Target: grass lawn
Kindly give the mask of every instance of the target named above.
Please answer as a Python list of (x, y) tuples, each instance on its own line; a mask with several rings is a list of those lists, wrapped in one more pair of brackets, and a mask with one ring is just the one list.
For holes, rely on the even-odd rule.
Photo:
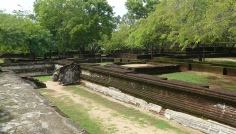
[(236, 84), (232, 85), (223, 86), (223, 88), (231, 90), (236, 90)]
[[(73, 86), (69, 86), (64, 88), (66, 90), (73, 92), (73, 94), (83, 96), (84, 98), (92, 100), (101, 105), (108, 108), (113, 110), (117, 112), (113, 115), (111, 115), (115, 117), (118, 116), (128, 119), (133, 122), (137, 122), (141, 125), (145, 125), (147, 124), (162, 130), (174, 131), (180, 134), (184, 134), (187, 132), (184, 132), (172, 126), (165, 121), (164, 120), (160, 120), (151, 116), (147, 114), (143, 113), (136, 109), (127, 107), (119, 103), (111, 101), (98, 95), (99, 94), (92, 93), (82, 88), (80, 88)], [(89, 116), (89, 111), (92, 110), (88, 107), (84, 107), (83, 105), (75, 103), (71, 100), (68, 97), (64, 96), (58, 98), (52, 97), (54, 93), (49, 93), (44, 89), (40, 89), (39, 92), (45, 96), (60, 109), (63, 113), (67, 114), (70, 118), (76, 122), (83, 128), (91, 134), (96, 134), (100, 133), (102, 134), (111, 133), (115, 133), (116, 129), (117, 128), (113, 128), (107, 132), (104, 131), (104, 127), (99, 119), (94, 119)]]
[(216, 75), (216, 76), (213, 74), (199, 74), (196, 72), (186, 71), (188, 72), (180, 72), (168, 74), (160, 75), (158, 76), (163, 77), (170, 79), (183, 81), (193, 83), (205, 85), (216, 86), (226, 89), (232, 90), (236, 90), (236, 86), (235, 81), (236, 79), (231, 77), (222, 77), (222, 78)]
[(45, 82), (53, 79), (52, 78), (51, 76), (50, 76), (41, 76), (37, 77), (35, 77), (33, 78), (40, 80), (38, 81)]
[(113, 62), (104, 62), (100, 63), (96, 63), (99, 64), (100, 66), (104, 66), (108, 64), (113, 64)]
[(201, 84), (211, 84), (211, 81), (208, 79), (209, 75), (206, 75), (198, 74), (194, 72), (178, 72), (176, 73), (166, 74), (160, 75), (160, 77), (164, 77), (169, 79), (172, 80), (178, 80), (192, 83)]
[[(205, 62), (202, 63), (207, 63), (215, 65), (223, 66), (236, 67), (236, 59), (234, 58), (205, 58)], [(198, 61), (198, 59), (193, 59), (194, 61)]]
[(210, 63), (217, 65), (223, 66), (236, 67), (236, 62), (230, 61), (211, 61)]
[(38, 91), (42, 94), (51, 102), (57, 106), (61, 111), (67, 115), (74, 121), (77, 123), (88, 132), (91, 134), (96, 134), (98, 133), (103, 134), (107, 134), (106, 132), (102, 130), (102, 127), (98, 120), (93, 120), (95, 119), (90, 118), (88, 113), (89, 109), (80, 104), (75, 103), (66, 96), (62, 96), (57, 98), (53, 97), (52, 98), (52, 93), (50, 90), (46, 89), (39, 89)]

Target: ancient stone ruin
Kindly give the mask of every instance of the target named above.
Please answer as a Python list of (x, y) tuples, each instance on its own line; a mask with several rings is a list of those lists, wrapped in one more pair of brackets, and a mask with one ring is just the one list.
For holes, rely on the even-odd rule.
[(78, 64), (74, 63), (64, 66), (58, 66), (57, 64), (55, 72), (53, 74), (53, 81), (59, 81), (60, 83), (60, 84), (64, 85), (79, 84), (80, 82), (80, 66)]

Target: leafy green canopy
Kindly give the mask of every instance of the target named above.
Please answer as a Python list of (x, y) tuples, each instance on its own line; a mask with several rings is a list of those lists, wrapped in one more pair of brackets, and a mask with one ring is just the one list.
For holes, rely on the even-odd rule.
[(113, 11), (112, 7), (108, 4), (106, 0), (64, 0), (36, 0), (34, 4), (35, 10), (34, 8), (37, 18), (41, 25), (42, 25), (49, 29), (53, 36), (54, 45), (58, 50), (63, 51), (70, 49), (77, 49), (83, 51), (90, 45), (98, 42), (104, 35), (111, 36), (111, 33), (115, 27), (115, 23), (116, 19), (113, 16)]
[(18, 15), (7, 14), (3, 12), (0, 12), (0, 50), (1, 52), (26, 53), (28, 52), (33, 53), (37, 55), (42, 55), (45, 53), (49, 43), (50, 43), (50, 35), (49, 31), (44, 28), (37, 23), (34, 22), (28, 19)]
[[(129, 32), (127, 37), (123, 41), (128, 48), (145, 48), (152, 44), (156, 45), (163, 46), (167, 44), (177, 45), (183, 49), (188, 46), (196, 47), (199, 44), (210, 45), (214, 43), (218, 43), (222, 42), (234, 45), (236, 41), (236, 13), (235, 15), (236, 7), (236, 2), (233, 0), (224, 1), (214, 0), (209, 1), (203, 0), (163, 0), (155, 4), (148, 14), (140, 13), (148, 10), (144, 10), (144, 6), (146, 6), (149, 4), (144, 4), (145, 2), (141, 0), (129, 0), (125, 3), (129, 12), (123, 18), (123, 24), (129, 25), (129, 29), (125, 30)], [(116, 33), (119, 33), (120, 28)], [(113, 38), (117, 38), (115, 35)], [(111, 41), (115, 40), (117, 39), (113, 39)]]
[[(146, 45), (146, 43), (140, 43), (138, 40), (140, 36), (138, 37), (133, 33), (137, 32), (141, 32), (137, 30), (141, 24), (140, 24), (142, 19), (143, 19), (147, 18), (149, 14), (155, 10), (155, 6), (159, 3), (159, 0), (127, 0), (125, 4), (126, 8), (128, 9), (128, 13), (123, 16), (121, 22), (118, 29), (112, 33), (112, 37), (110, 40), (106, 38), (104, 40), (104, 46), (105, 50), (117, 49), (122, 50), (120, 49), (125, 49), (132, 48), (130, 49), (139, 48), (148, 47), (142, 45)], [(142, 24), (144, 25), (144, 21), (141, 22), (143, 22)]]

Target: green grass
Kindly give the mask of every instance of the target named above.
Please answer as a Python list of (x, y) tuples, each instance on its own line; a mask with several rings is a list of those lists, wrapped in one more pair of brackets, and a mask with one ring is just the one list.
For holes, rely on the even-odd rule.
[(4, 63), (4, 60), (2, 59), (0, 59), (0, 63)]
[(35, 77), (33, 78), (40, 80), (38, 81), (45, 82), (53, 79), (52, 78), (51, 76), (50, 76), (41, 76), (37, 77)]
[(113, 64), (113, 62), (104, 62), (100, 63), (96, 63), (99, 64), (100, 66), (104, 66), (108, 64)]
[(160, 75), (160, 77), (164, 77), (169, 79), (172, 80), (178, 80), (192, 83), (201, 84), (209, 84), (212, 82), (207, 78), (210, 76), (206, 75), (202, 75), (192, 72), (178, 72), (176, 73), (166, 74)]
[(160, 75), (160, 77), (164, 77), (170, 79), (183, 81), (193, 83), (205, 85), (216, 85), (221, 87), (222, 88), (230, 90), (236, 90), (236, 86), (234, 82), (234, 80), (228, 81), (213, 75), (206, 75), (200, 74), (202, 75), (195, 73), (197, 72), (177, 72), (179, 73), (175, 73)]
[(159, 129), (167, 130), (171, 130), (181, 134), (186, 133), (172, 126), (165, 121), (154, 118), (151, 116), (143, 113), (138, 110), (124, 106), (116, 102), (113, 102), (106, 99), (96, 94), (92, 93), (89, 92), (83, 89), (74, 86), (70, 86), (66, 88), (74, 93), (89, 99), (91, 99), (100, 104), (108, 108), (115, 110), (117, 113), (112, 114), (115, 116), (121, 116), (125, 118), (138, 123), (142, 125), (147, 124), (151, 125)]
[(209, 62), (212, 63), (214, 65), (227, 66), (232, 67), (236, 67), (236, 62), (230, 61), (213, 61)]
[(70, 117), (71, 119), (77, 123), (90, 134), (107, 134), (107, 132), (106, 132), (102, 129), (103, 127), (100, 122), (99, 120), (93, 119), (89, 116), (88, 112), (90, 109), (83, 106), (84, 105), (73, 103), (74, 102), (67, 97), (69, 96), (62, 96), (58, 98), (51, 97), (50, 94), (47, 93), (51, 91), (46, 91), (46, 93), (45, 94), (45, 89), (39, 89), (38, 91), (45, 96), (53, 103), (64, 113)]
[[(120, 116), (123, 118), (129, 119), (130, 121), (139, 123), (141, 126), (145, 126), (145, 124), (147, 124), (156, 127), (156, 128), (170, 131), (174, 131), (180, 134), (189, 134), (186, 132), (184, 132), (172, 126), (165, 121), (157, 119), (152, 116), (148, 115), (137, 110), (136, 109), (127, 107), (116, 102), (113, 102), (106, 99), (97, 94), (89, 92), (81, 88), (80, 88), (73, 86), (69, 86), (64, 88), (65, 90), (69, 90), (73, 92), (75, 94), (85, 97), (85, 98), (93, 100), (101, 105), (111, 109), (115, 110), (114, 114), (111, 115), (115, 116), (113, 117)], [(98, 119), (94, 119), (90, 118), (89, 113), (91, 109), (80, 104), (72, 103), (74, 102), (67, 97), (69, 96), (62, 96), (58, 98), (55, 98), (48, 94), (50, 92), (45, 89), (40, 89), (39, 92), (45, 96), (53, 103), (64, 113), (69, 116), (72, 120), (76, 122), (89, 133), (92, 134), (96, 134), (100, 133), (103, 134), (110, 133), (114, 133), (118, 131), (116, 127), (111, 125), (112, 126), (102, 126), (101, 121), (102, 123), (102, 121)], [(51, 94), (53, 93), (52, 91)]]
[(231, 85), (223, 86), (223, 88), (231, 90), (236, 90), (236, 85), (234, 84), (235, 85)]

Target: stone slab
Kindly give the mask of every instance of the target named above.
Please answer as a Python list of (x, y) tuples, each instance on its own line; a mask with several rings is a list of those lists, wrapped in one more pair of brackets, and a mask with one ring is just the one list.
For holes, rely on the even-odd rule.
[(18, 133), (31, 134), (35, 133), (42, 134), (80, 134), (87, 133), (79, 125), (75, 123), (69, 118), (61, 115), (53, 108), (54, 106), (47, 100), (36, 91), (33, 87), (28, 84), (14, 73), (12, 72), (2, 72), (0, 75), (0, 133)]
[(236, 128), (231, 127), (223, 124), (221, 124), (217, 122), (209, 120), (205, 120), (191, 115), (179, 112), (174, 111), (169, 109), (166, 109), (165, 112), (165, 117), (170, 120), (173, 120), (179, 123), (184, 125), (201, 131), (208, 134), (236, 134)]

